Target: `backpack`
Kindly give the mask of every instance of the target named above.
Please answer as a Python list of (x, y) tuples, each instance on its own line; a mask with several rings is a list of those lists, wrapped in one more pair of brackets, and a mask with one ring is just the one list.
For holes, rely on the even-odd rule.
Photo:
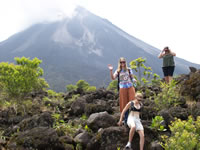
[[(118, 70), (117, 74), (118, 80), (117, 89), (119, 92), (119, 88), (120, 78), (119, 76), (120, 72)], [(128, 68), (129, 76), (132, 82), (132, 77), (130, 72), (130, 68), (129, 70)]]

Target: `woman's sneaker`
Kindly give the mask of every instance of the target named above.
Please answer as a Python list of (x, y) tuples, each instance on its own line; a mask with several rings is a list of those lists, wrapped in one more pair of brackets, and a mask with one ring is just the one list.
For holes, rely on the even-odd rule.
[(131, 149), (131, 143), (130, 145), (129, 141), (125, 147), (125, 149)]

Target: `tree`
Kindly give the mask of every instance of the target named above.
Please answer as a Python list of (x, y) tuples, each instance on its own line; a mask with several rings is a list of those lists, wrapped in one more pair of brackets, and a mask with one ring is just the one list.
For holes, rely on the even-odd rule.
[[(140, 57), (141, 58), (138, 58), (134, 60), (129, 63), (131, 68), (136, 72), (138, 73), (138, 85), (141, 85), (143, 83), (144, 85), (148, 83), (152, 75), (152, 68), (150, 67), (145, 66), (145, 64), (146, 60), (144, 58)], [(154, 73), (153, 77), (154, 81), (157, 79), (159, 79), (159, 76), (158, 75)], [(143, 74), (143, 78), (142, 76)]]
[(87, 82), (83, 80), (78, 80), (80, 81), (77, 81), (76, 85), (70, 84), (66, 86), (67, 91), (69, 92), (77, 89), (78, 88), (84, 91), (89, 91), (87, 92), (91, 91), (95, 91), (96, 89), (96, 87), (94, 86), (89, 86), (91, 85)]
[(96, 91), (96, 87), (94, 86), (90, 86), (85, 90), (89, 92)]
[(138, 58), (130, 62), (130, 67), (137, 72), (138, 72), (138, 78), (140, 83), (141, 81), (141, 74), (142, 76), (141, 72), (141, 68), (147, 67), (143, 64), (147, 61), (141, 57)]
[(89, 84), (89, 83), (83, 80), (79, 80), (76, 84), (77, 88), (83, 89), (85, 92), (90, 85)]
[(37, 58), (35, 58), (32, 60), (28, 59), (30, 58), (23, 57), (21, 58), (15, 58), (16, 64), (4, 62), (0, 63), (0, 81), (3, 85), (3, 91), (4, 91), (10, 96), (24, 96), (28, 93), (33, 91), (37, 91), (42, 89), (48, 87), (48, 85), (46, 81), (42, 78), (40, 78), (43, 74), (43, 69), (39, 67), (39, 66), (42, 61)]
[(109, 90), (113, 90), (117, 92), (118, 82), (117, 80), (112, 80), (109, 84), (107, 88)]
[(73, 91), (77, 89), (77, 86), (75, 85), (70, 84), (66, 86), (67, 91), (69, 92)]

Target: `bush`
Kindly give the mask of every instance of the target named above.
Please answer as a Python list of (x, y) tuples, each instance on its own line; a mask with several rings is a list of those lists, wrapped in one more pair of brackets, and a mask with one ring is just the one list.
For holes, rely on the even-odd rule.
[(165, 129), (163, 124), (164, 120), (162, 116), (156, 116), (156, 117), (152, 119), (152, 121), (151, 128), (159, 131), (166, 131), (166, 129)]
[(180, 104), (179, 97), (180, 97), (179, 94), (179, 89), (177, 85), (176, 87), (176, 82), (173, 80), (168, 84), (164, 82), (161, 82), (161, 84), (162, 92), (157, 95), (154, 95), (155, 103), (157, 107), (155, 107), (159, 110), (166, 108), (169, 108)]
[(150, 82), (147, 80), (149, 80), (152, 73), (152, 71), (151, 67), (146, 67), (145, 65), (146, 59), (145, 59), (141, 57), (140, 57), (134, 60), (129, 63), (131, 68), (136, 72), (138, 73), (137, 84), (137, 85), (141, 86), (142, 84), (146, 85), (146, 83)]
[(159, 75), (155, 73), (153, 75), (152, 81), (152, 85), (159, 86), (160, 86), (161, 80)]
[(82, 89), (85, 91), (86, 91), (89, 86), (89, 83), (83, 80), (79, 80), (76, 84), (77, 88)]
[(109, 84), (107, 88), (109, 90), (115, 90), (113, 91), (117, 92), (118, 82), (117, 80), (112, 80)]
[(18, 97), (20, 96), (24, 96), (28, 93), (33, 91), (37, 91), (42, 89), (48, 87), (48, 85), (46, 81), (44, 79), (40, 78), (43, 74), (43, 69), (39, 67), (39, 66), (42, 61), (37, 58), (35, 58), (32, 60), (31, 60), (28, 58), (23, 57), (21, 58), (15, 58), (17, 64), (16, 65), (11, 63), (4, 62), (0, 63), (0, 81), (3, 86), (3, 91), (7, 93), (10, 96)]
[(78, 89), (78, 88), (83, 90), (84, 91), (88, 92), (92, 91), (96, 91), (96, 87), (94, 86), (90, 86), (89, 83), (83, 80), (79, 80), (76, 84), (77, 85), (74, 85), (70, 84), (66, 86), (67, 91), (70, 92), (75, 90)]
[(96, 91), (96, 87), (94, 86), (90, 86), (85, 90), (88, 92)]
[(137, 87), (141, 87), (143, 85), (159, 85), (161, 78), (160, 80), (160, 76), (155, 73), (154, 74), (151, 67), (149, 67), (145, 66), (146, 60), (145, 58), (140, 57), (134, 60), (129, 63), (131, 68), (137, 73), (137, 76), (134, 76), (135, 79), (137, 79)]
[(161, 143), (162, 147), (167, 150), (192, 150), (197, 149), (195, 150), (200, 150), (200, 116), (198, 116), (196, 122), (190, 115), (187, 121), (182, 121), (179, 119), (175, 119), (175, 121), (170, 125), (171, 135), (170, 137), (164, 136), (162, 137), (163, 141), (163, 143)]
[(67, 91), (69, 92), (73, 91), (77, 89), (77, 86), (75, 85), (70, 84), (66, 86)]

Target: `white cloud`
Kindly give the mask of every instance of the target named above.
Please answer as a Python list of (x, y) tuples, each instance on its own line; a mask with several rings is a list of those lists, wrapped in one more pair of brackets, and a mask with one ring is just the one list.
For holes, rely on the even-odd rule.
[(3, 1), (4, 0), (0, 1), (0, 16), (1, 20), (0, 29), (0, 41), (4, 40), (15, 33), (20, 31), (35, 23), (47, 21), (53, 21), (61, 19), (65, 17), (70, 17), (73, 15), (73, 11), (76, 6), (76, 5), (73, 1), (65, 0), (13, 0), (9, 0)]
[(53, 21), (59, 19), (62, 17), (71, 16), (75, 7), (76, 7), (75, 3), (72, 2), (74, 1), (56, 0), (33, 0), (21, 0), (22, 6), (23, 11), (24, 9), (24, 14), (26, 15), (26, 19), (30, 22), (35, 21), (33, 22), (48, 21)]

